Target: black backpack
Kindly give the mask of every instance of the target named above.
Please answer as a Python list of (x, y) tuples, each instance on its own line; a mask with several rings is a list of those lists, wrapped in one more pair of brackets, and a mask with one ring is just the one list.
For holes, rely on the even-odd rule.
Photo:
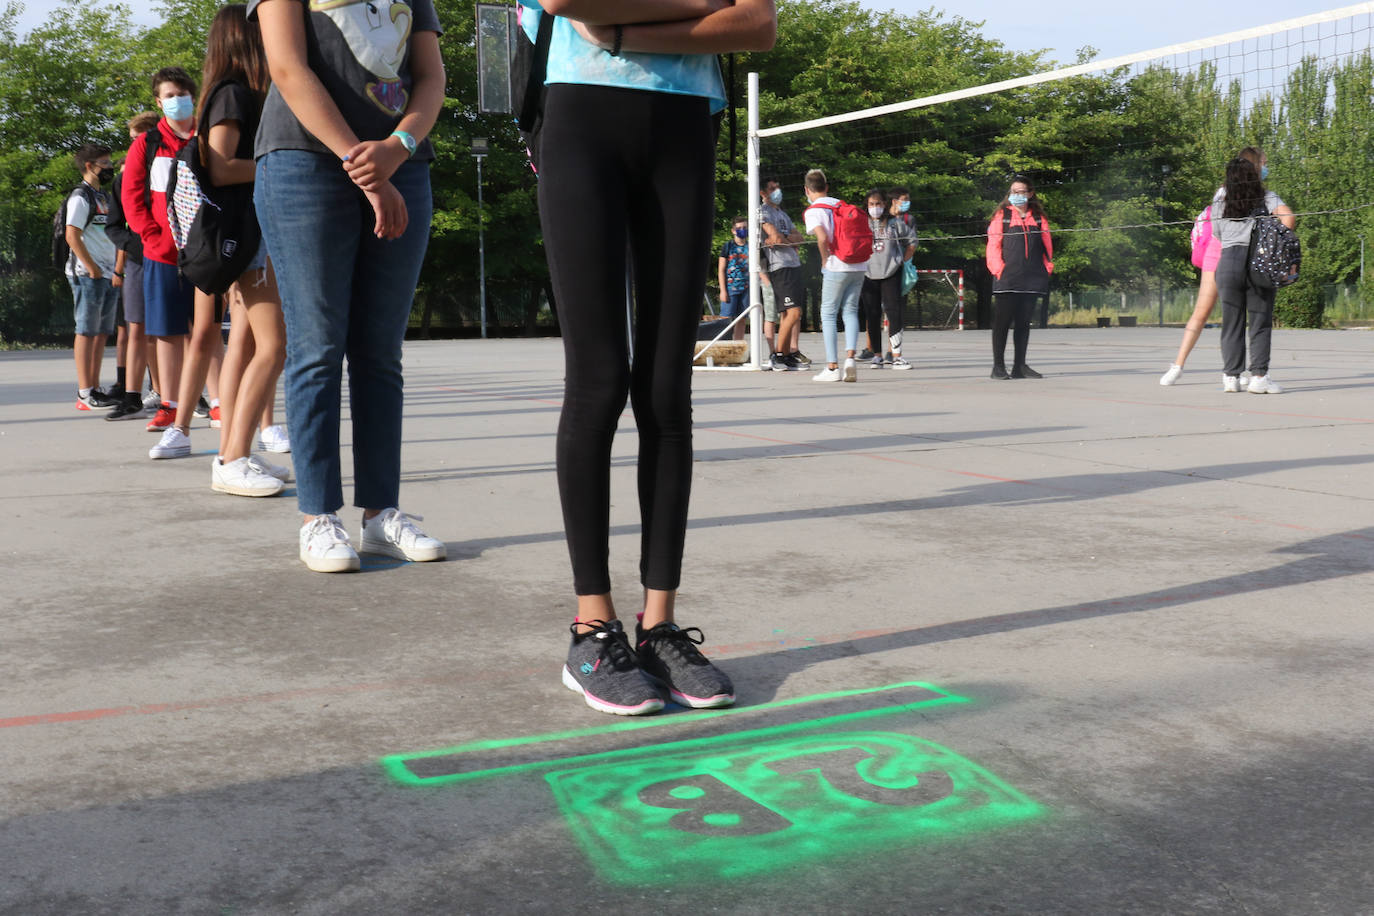
[[(178, 249), (178, 271), (200, 290), (213, 295), (223, 294), (244, 273), (257, 251), (262, 239), (253, 199), (253, 183), (245, 183), (216, 187), (211, 180), (208, 167), (200, 155), (200, 131), (177, 154), (167, 191), (169, 225)], [(211, 92), (210, 97), (225, 83), (221, 83)]]
[(67, 219), (66, 218), (68, 203), (73, 193), (81, 193), (88, 204), (88, 214), (85, 223), (82, 227), (83, 231), (88, 227), (95, 216), (97, 208), (94, 190), (83, 181), (64, 196), (62, 203), (53, 218), (51, 253), (53, 267), (59, 272), (65, 274), (67, 264), (72, 255), (72, 250), (66, 240)]
[(1277, 289), (1293, 284), (1298, 278), (1301, 261), (1301, 245), (1296, 233), (1271, 214), (1266, 207), (1259, 207), (1254, 213), (1247, 260), (1249, 280), (1251, 285), (1259, 289)]
[(538, 173), (538, 142), (543, 120), (547, 63), (555, 17), (542, 11), (535, 41), (531, 42), (523, 28), (518, 29), (519, 34), (511, 66), (512, 99), (519, 105), (516, 111), (517, 125), (533, 170)]

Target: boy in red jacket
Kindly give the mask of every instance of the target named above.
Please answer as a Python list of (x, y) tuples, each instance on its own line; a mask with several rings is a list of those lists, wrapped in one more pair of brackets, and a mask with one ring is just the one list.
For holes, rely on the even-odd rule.
[[(156, 348), (163, 399), (160, 409), (147, 426), (148, 431), (162, 431), (175, 424), (176, 398), (193, 300), (193, 286), (178, 274), (177, 253), (167, 216), (167, 192), (177, 155), (195, 131), (194, 108), (196, 84), (182, 67), (167, 67), (156, 72), (151, 81), (155, 102), (164, 115), (153, 130), (135, 139), (127, 155), (120, 195), (128, 225), (142, 238), (144, 255), (145, 332)], [(150, 166), (145, 149), (151, 138), (158, 146)]]

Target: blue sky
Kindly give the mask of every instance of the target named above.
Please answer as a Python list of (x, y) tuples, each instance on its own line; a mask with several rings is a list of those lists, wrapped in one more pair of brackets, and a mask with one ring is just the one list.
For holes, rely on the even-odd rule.
[[(1251, 0), (1243, 4), (1200, 3), (1195, 0), (1159, 0), (1123, 3), (1106, 14), (1102, 0), (982, 0), (975, 4), (942, 4), (928, 0), (861, 0), (865, 7), (894, 10), (915, 17), (931, 6), (973, 21), (984, 20), (983, 34), (1015, 50), (1052, 49), (1052, 56), (1063, 63), (1073, 63), (1077, 48), (1091, 44), (1105, 57), (1121, 55), (1349, 5), (1345, 0)], [(60, 4), (54, 0), (27, 0), (19, 25), (21, 33), (45, 20)], [(154, 18), (144, 2), (134, 2), (135, 20), (150, 25)]]

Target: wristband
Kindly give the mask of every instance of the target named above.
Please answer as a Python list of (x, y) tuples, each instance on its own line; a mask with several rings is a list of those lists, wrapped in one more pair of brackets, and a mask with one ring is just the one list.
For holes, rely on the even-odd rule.
[(416, 151), (418, 144), (414, 137), (408, 132), (401, 130), (396, 130), (390, 135), (399, 139), (407, 152), (408, 158), (412, 157)]
[(613, 47), (610, 51), (611, 56), (619, 56), (621, 51), (623, 40), (623, 25), (616, 25), (614, 28), (614, 40)]
[(121, 278), (125, 277), (125, 273), (117, 272), (118, 271), (114, 272), (114, 276)]

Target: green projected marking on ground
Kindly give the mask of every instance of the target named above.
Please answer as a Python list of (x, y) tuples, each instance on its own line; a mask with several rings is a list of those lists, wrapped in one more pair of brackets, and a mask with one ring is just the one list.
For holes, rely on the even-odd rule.
[[(402, 785), (435, 786), (499, 775), (543, 773), (563, 816), (592, 863), (606, 880), (618, 883), (654, 885), (739, 878), (815, 861), (870, 856), (953, 834), (995, 829), (1041, 814), (1041, 807), (982, 767), (937, 744), (906, 734), (869, 730), (878, 719), (943, 705), (971, 702), (927, 683), (909, 682), (884, 687), (823, 694), (750, 707), (679, 714), (537, 736), (470, 743), (451, 748), (382, 758), (386, 771)], [(870, 696), (883, 702), (876, 707), (800, 721), (609, 750), (577, 752), (595, 739), (641, 729), (678, 726), (826, 701)], [(545, 749), (560, 742), (571, 744), (560, 757)]]
[(861, 731), (778, 738), (779, 728), (733, 735), (731, 745), (709, 754), (671, 752), (656, 748), (635, 758), (549, 773), (545, 776), (565, 817), (588, 856), (607, 880), (629, 884), (661, 884), (739, 878), (814, 861), (853, 858), (951, 834), (993, 829), (1038, 815), (1041, 807), (981, 767), (934, 743), (903, 734)]
[[(971, 701), (924, 682), (904, 682), (881, 687), (832, 692), (750, 706), (620, 721), (607, 725), (535, 736), (472, 742), (444, 749), (386, 756), (381, 761), (384, 770), (401, 784), (433, 786), (479, 778), (525, 772), (573, 763), (599, 761), (643, 752), (641, 747), (557, 758), (544, 758), (488, 767), (468, 767), (464, 755), (495, 754), (523, 747), (644, 729), (687, 725), (709, 719), (755, 713), (811, 703), (889, 693), (904, 690), (919, 690), (924, 696), (914, 702), (884, 706), (851, 714), (778, 726), (769, 731), (780, 734), (792, 731), (810, 730), (865, 718), (893, 715), (953, 703), (967, 703)], [(735, 735), (727, 734), (681, 742), (689, 746), (731, 741)]]

